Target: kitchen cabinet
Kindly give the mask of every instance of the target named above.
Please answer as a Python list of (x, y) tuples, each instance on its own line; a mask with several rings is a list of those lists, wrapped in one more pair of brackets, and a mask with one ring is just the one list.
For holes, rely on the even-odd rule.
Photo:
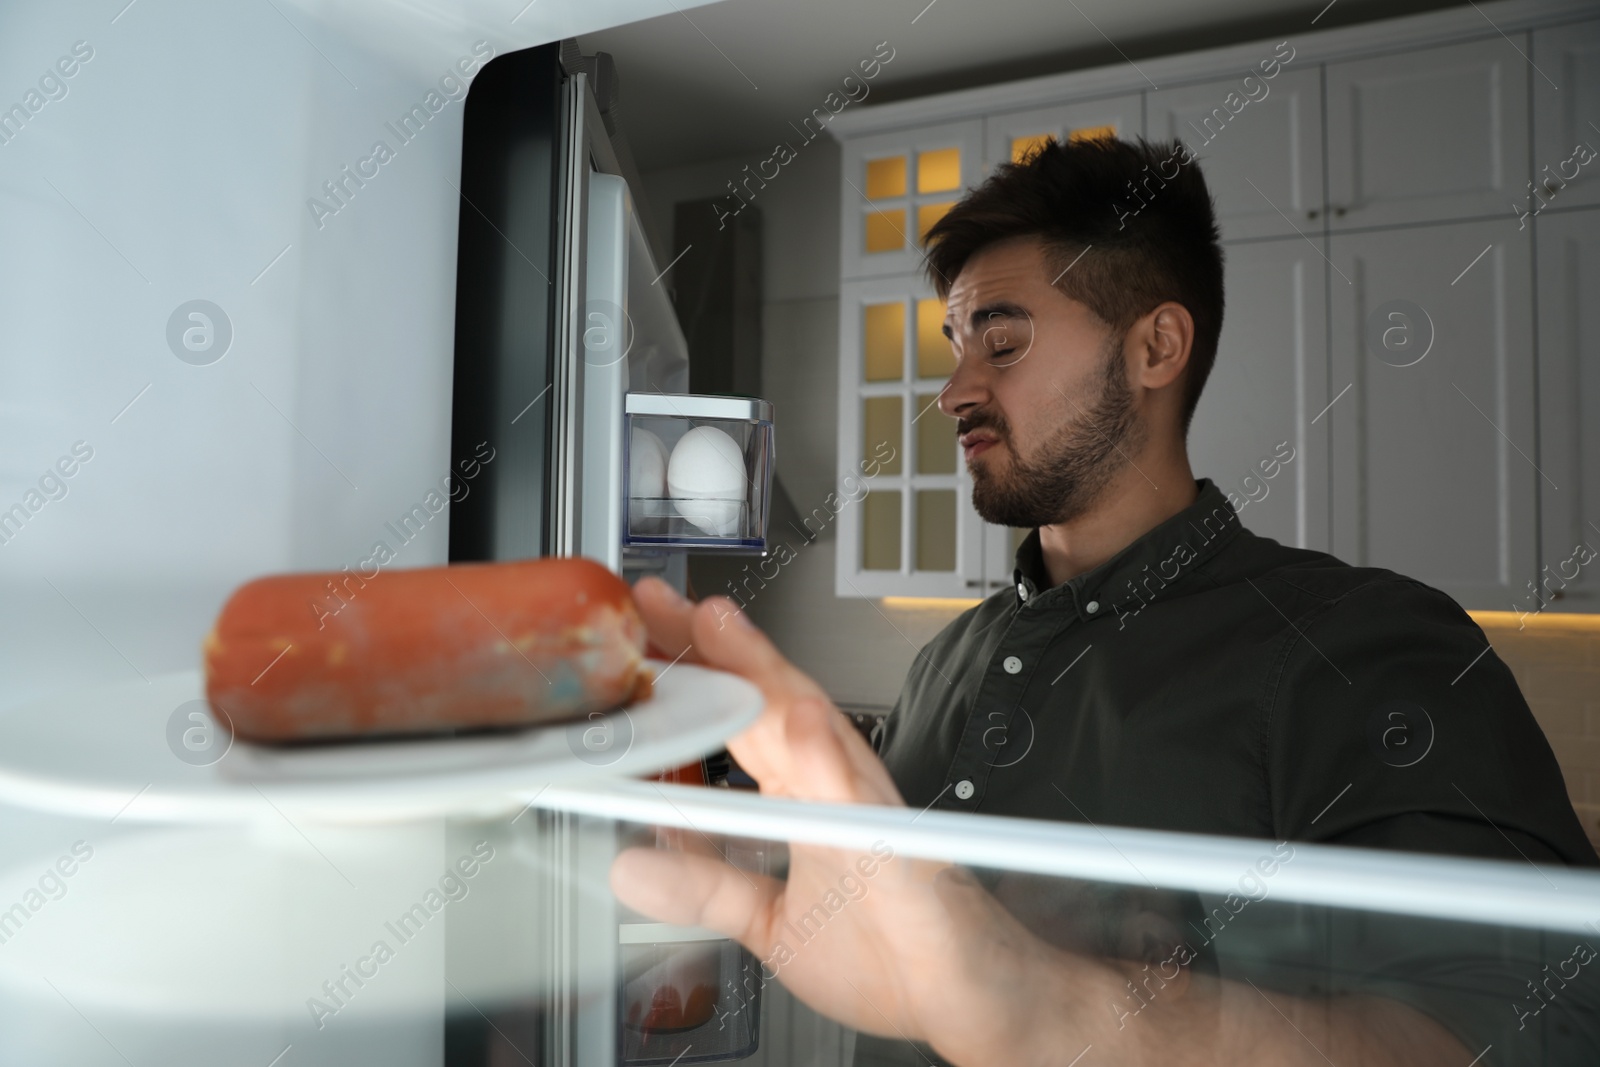
[(1537, 611), (1541, 598), (1550, 602), (1549, 610), (1600, 611), (1600, 561), (1583, 561), (1600, 547), (1600, 302), (1594, 298), (1600, 291), (1600, 207), (1573, 212), (1551, 212), (1536, 219), (1538, 295), (1540, 465), (1553, 484), (1541, 484), (1541, 579), (1550, 578), (1539, 598), (1523, 584), (1517, 588), (1519, 610)]
[[(1584, 535), (1600, 543), (1600, 473), (1595, 363), (1596, 313), (1581, 297), (1597, 290), (1595, 205), (1600, 205), (1600, 163), (1576, 147), (1600, 149), (1600, 21), (1578, 0), (1499, 5), (1491, 23), (1471, 8), (1301, 35), (1275, 78), (1260, 78), (1259, 62), (1278, 47), (1268, 41), (861, 108), (830, 127), (843, 140), (846, 177), (861, 185), (867, 160), (979, 139), (989, 169), (1045, 133), (1086, 136), (1101, 127), (1194, 143), (1213, 196), (1227, 259), (1227, 307), (1218, 360), (1189, 431), (1192, 466), (1236, 496), (1244, 525), (1285, 543), (1330, 551), (1352, 563), (1387, 567), (1442, 588), (1471, 610), (1527, 610), (1529, 582), (1568, 563)], [(858, 583), (863, 595), (984, 595), (1008, 583), (1017, 532), (986, 525), (972, 513), (963, 471), (957, 473), (957, 570), (937, 584), (906, 569)], [(862, 255), (864, 200), (845, 197), (841, 278), (915, 277), (918, 261), (907, 250)], [(1543, 610), (1600, 610), (1600, 582), (1578, 581)], [(841, 333), (842, 381), (858, 382), (863, 358), (857, 323)], [(910, 552), (909, 497), (878, 510), (903, 524), (884, 539)], [(855, 389), (840, 446), (858, 460), (862, 392)], [(863, 545), (842, 545), (838, 567), (855, 582)]]
[[(1600, 150), (1600, 19), (1585, 23), (1535, 31), (1532, 42), (1534, 135), (1533, 179), (1541, 200), (1551, 207), (1564, 208), (1600, 204), (1600, 156), (1581, 163), (1586, 154), (1574, 152), (1580, 144), (1587, 146), (1590, 155)], [(1539, 206), (1520, 194), (1514, 201), (1519, 211)]]
[(1511, 202), (1525, 199), (1528, 177), (1527, 34), (1514, 34), (1509, 40), (1498, 35), (1469, 43), (1401, 52), (1327, 65), (1327, 143), (1330, 225), (1335, 230), (1410, 224), (1432, 220), (1506, 215)]
[(987, 118), (984, 125), (985, 174), (1000, 163), (1017, 161), (1050, 136), (1063, 143), (1078, 139), (1107, 136), (1127, 139), (1144, 135), (1142, 94), (1130, 93), (1108, 98), (1067, 103), (1040, 108), (1031, 108), (994, 115)]
[(1189, 457), (1196, 477), (1210, 477), (1232, 499), (1244, 525), (1256, 533), (1299, 548), (1329, 549), (1329, 416), (1324, 410), (1331, 400), (1326, 332), (1326, 264), (1320, 236), (1315, 243), (1297, 238), (1225, 246), (1227, 307), (1216, 361), (1199, 402), (1189, 433)]
[(1248, 238), (1322, 233), (1324, 201), (1321, 69), (1282, 69), (1274, 79), (1264, 79), (1255, 73), (1247, 86), (1240, 76), (1147, 93), (1150, 137), (1163, 141), (1179, 139), (1195, 151), (1214, 197), (1219, 226), (1224, 239)]
[(932, 125), (847, 141), (842, 152), (841, 193), (842, 214), (841, 247), (841, 277), (848, 278), (914, 274), (922, 268), (921, 238), (969, 186), (979, 182), (983, 147), (983, 124), (978, 120)]
[(849, 282), (841, 286), (840, 347), (842, 353), (839, 401), (840, 442), (837, 511), (839, 544), (836, 586), (840, 596), (970, 596), (984, 579), (984, 525), (971, 507), (971, 481), (959, 454), (955, 421), (938, 410), (937, 399), (953, 367), (953, 354), (942, 330), (944, 307), (923, 276), (912, 274)]
[(1332, 236), (1330, 293), (1332, 389), (1350, 392), (1331, 409), (1333, 552), (1351, 564), (1388, 567), (1441, 589), (1469, 607), (1511, 609), (1525, 581), (1538, 571), (1536, 533), (1541, 474), (1536, 465), (1531, 250), (1527, 236), (1499, 217), (1486, 221)]

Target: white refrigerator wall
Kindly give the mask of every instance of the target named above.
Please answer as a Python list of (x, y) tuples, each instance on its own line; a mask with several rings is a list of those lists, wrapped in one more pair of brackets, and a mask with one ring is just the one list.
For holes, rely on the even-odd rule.
[[(0, 708), (54, 688), (195, 666), (207, 625), (231, 587), (262, 572), (353, 566), (384, 539), (402, 567), (444, 562), (448, 511), (431, 512), (429, 496), (448, 474), (459, 168), (465, 84), (489, 56), (672, 11), (668, 0), (622, 0), (556, 5), (475, 2), (393, 4), (283, 0), (245, 5), (113, 0), (89, 5), (5, 5), (0, 17), (0, 185), (0, 693)], [(420, 504), (431, 514), (421, 533), (403, 543), (385, 527)]]

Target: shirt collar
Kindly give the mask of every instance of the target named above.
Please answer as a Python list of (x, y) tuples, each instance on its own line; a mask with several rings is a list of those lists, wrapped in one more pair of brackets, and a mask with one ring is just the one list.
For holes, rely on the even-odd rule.
[(1103, 564), (1051, 589), (1042, 554), (1039, 531), (1033, 529), (1016, 550), (1013, 583), (1018, 604), (1069, 604), (1084, 620), (1112, 613), (1120, 616), (1135, 612), (1186, 577), (1234, 538), (1243, 527), (1223, 492), (1209, 479), (1197, 480), (1198, 498), (1187, 508), (1146, 532)]

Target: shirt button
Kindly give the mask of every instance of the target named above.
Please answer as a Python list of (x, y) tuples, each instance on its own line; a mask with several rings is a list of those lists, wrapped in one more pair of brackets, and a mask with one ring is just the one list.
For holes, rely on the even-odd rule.
[(963, 779), (955, 785), (954, 790), (955, 795), (958, 799), (963, 800), (969, 799), (974, 795), (975, 789), (974, 784), (969, 780)]
[(1097, 612), (1099, 608), (1098, 600), (1091, 600), (1085, 605), (1085, 609), (1088, 614), (1093, 614)]
[(1019, 583), (1017, 587), (1017, 592), (1020, 599), (1026, 600), (1028, 595), (1028, 591), (1025, 584)]
[(1022, 662), (1017, 656), (1007, 656), (1003, 662), (1003, 668), (1009, 674), (1015, 675), (1021, 671), (1022, 667)]

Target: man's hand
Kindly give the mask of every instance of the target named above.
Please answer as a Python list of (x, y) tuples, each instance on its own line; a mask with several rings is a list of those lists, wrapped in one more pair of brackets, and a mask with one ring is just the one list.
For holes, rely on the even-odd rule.
[[(1036, 1028), (1029, 1018), (1046, 990), (1059, 994), (1056, 1011), (1084, 1001), (1091, 982), (1110, 975), (1104, 968), (1079, 967), (1084, 985), (1072, 990), (1058, 953), (1031, 935), (966, 872), (949, 864), (894, 856), (892, 840), (874, 853), (792, 844), (788, 877), (783, 883), (699, 856), (652, 849), (631, 849), (617, 857), (610, 881), (624, 904), (662, 921), (704, 926), (741, 941), (801, 1000), (822, 1013), (865, 1032), (928, 1041), (956, 1063), (991, 1063), (1002, 1050), (1016, 1050)], [(692, 607), (663, 582), (644, 578), (634, 592), (653, 643), (663, 654), (738, 673), (759, 686), (767, 703), (759, 720), (728, 747), (767, 795), (829, 802), (904, 806), (886, 768), (816, 683), (784, 659), (764, 636), (722, 597)]]

